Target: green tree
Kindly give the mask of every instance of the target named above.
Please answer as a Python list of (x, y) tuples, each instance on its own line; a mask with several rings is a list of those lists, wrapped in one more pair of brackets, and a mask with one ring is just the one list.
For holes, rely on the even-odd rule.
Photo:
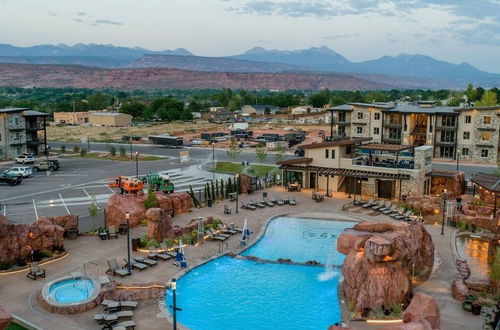
[(256, 156), (260, 163), (264, 163), (267, 157), (267, 150), (264, 144), (263, 143), (259, 143), (256, 149), (255, 148)]
[(132, 115), (134, 117), (142, 117), (145, 109), (146, 107), (143, 103), (135, 102), (127, 102), (122, 105), (120, 109), (120, 112)]
[(111, 145), (109, 149), (109, 151), (112, 158), (113, 156), (113, 159), (116, 155), (116, 147), (113, 145)]
[(214, 182), (212, 181), (210, 181), (211, 191), (211, 193), (212, 201), (216, 202), (215, 201), (217, 198), (215, 191)]
[(121, 158), (125, 158), (126, 156), (126, 148), (122, 146), (120, 148), (120, 156)]
[(61, 152), (63, 155), (66, 151), (66, 147), (67, 146), (63, 145), (61, 147)]
[(74, 153), (78, 153), (80, 150), (80, 148), (76, 145), (74, 145), (73, 150)]
[(88, 99), (88, 105), (91, 110), (100, 110), (105, 109), (111, 104), (110, 101), (110, 97), (107, 95), (103, 93), (99, 92), (100, 93), (95, 93), (91, 95)]
[(96, 199), (96, 198), (93, 194), (91, 197), (91, 203), (88, 208), (89, 215), (92, 217), (93, 221), (93, 225), (92, 227), (94, 228), (95, 219), (99, 213), (99, 207), (97, 206)]
[(220, 199), (219, 189), (219, 185), (218, 180), (215, 180), (215, 192), (216, 198), (214, 199)]
[(477, 90), (474, 87), (472, 83), (470, 83), (467, 85), (466, 94), (468, 101), (469, 104), (476, 101), (477, 94)]
[(149, 184), (148, 187), (147, 197), (145, 201), (144, 202), (146, 209), (153, 208), (157, 207), (158, 203), (155, 197), (152, 184)]
[(233, 137), (231, 137), (231, 141), (228, 151), (227, 149), (227, 154), (230, 159), (234, 162), (237, 159), (241, 152), (241, 150), (238, 145), (237, 140)]
[(229, 197), (229, 193), (232, 193), (233, 192), (232, 187), (233, 187), (232, 185), (232, 181), (231, 177), (229, 177), (227, 183), (226, 192)]
[(497, 96), (495, 92), (491, 91), (486, 91), (483, 95), (480, 101), (476, 102), (476, 106), (480, 107), (495, 106), (497, 103)]
[(85, 157), (87, 153), (87, 149), (86, 148), (82, 148), (81, 150), (80, 148), (80, 155), (81, 157)]
[(281, 143), (278, 143), (275, 149), (274, 160), (277, 162), (284, 160), (285, 156), (285, 149), (282, 145)]

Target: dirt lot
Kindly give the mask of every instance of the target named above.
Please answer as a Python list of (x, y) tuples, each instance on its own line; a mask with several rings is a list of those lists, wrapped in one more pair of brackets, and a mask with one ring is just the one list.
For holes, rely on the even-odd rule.
[[(129, 127), (109, 127), (87, 126), (51, 126), (47, 128), (48, 140), (53, 141), (78, 142), (90, 136), (91, 142), (117, 142), (122, 141), (122, 136), (127, 135), (140, 136), (143, 140), (134, 143), (148, 143), (147, 137), (150, 135), (155, 135), (167, 133), (177, 136), (182, 136), (187, 144), (191, 139), (200, 137), (200, 133), (207, 132), (224, 132), (229, 134), (230, 130), (230, 123), (219, 124), (211, 123), (204, 121), (197, 122), (160, 124)], [(254, 137), (259, 136), (265, 133), (276, 133), (282, 135), (291, 132), (285, 128), (291, 127), (309, 132), (304, 143), (310, 143), (322, 140), (318, 130), (323, 130), (326, 134), (329, 130), (329, 125), (306, 125), (254, 124), (249, 127), (254, 133)], [(228, 147), (229, 141), (216, 143), (218, 148)]]

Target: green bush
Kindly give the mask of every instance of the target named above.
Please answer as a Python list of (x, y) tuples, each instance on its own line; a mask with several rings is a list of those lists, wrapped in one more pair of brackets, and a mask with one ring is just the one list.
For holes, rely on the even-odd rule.
[(73, 150), (76, 154), (77, 153), (80, 151), (80, 148), (76, 145), (74, 145)]
[(64, 145), (62, 145), (60, 150), (63, 155), (66, 151), (66, 146)]
[(116, 156), (116, 147), (113, 145), (112, 145), (109, 150), (111, 156), (114, 157)]
[(87, 153), (87, 150), (84, 148), (83, 147), (80, 151), (80, 153), (81, 157), (85, 157)]
[(460, 222), (459, 226), (460, 232), (466, 232), (468, 227), (467, 221), (464, 219), (463, 218)]
[(153, 190), (153, 185), (151, 184), (149, 185), (148, 186), (148, 191), (146, 200), (144, 202), (145, 207), (148, 209), (152, 208), (157, 207), (158, 203), (155, 197)]
[(390, 310), (392, 315), (395, 317), (400, 318), (402, 315), (404, 310), (403, 305), (404, 304), (391, 304), (389, 307)]
[(125, 158), (126, 156), (126, 150), (123, 146), (121, 147), (120, 148), (120, 156), (121, 158)]
[(53, 253), (50, 251), (43, 251), (42, 253), (42, 257), (45, 258), (49, 258), (53, 257)]

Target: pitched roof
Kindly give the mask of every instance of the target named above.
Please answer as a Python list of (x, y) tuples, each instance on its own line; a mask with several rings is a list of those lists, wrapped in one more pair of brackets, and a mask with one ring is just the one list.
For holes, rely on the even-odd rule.
[(378, 143), (371, 143), (367, 144), (364, 144), (359, 146), (359, 148), (370, 150), (374, 150), (389, 151), (398, 152), (406, 150), (415, 148), (414, 146), (410, 145), (387, 144)]
[(36, 111), (32, 110), (27, 110), (23, 112), (24, 117), (25, 116), (50, 116), (50, 114), (43, 112)]
[(28, 108), (3, 108), (5, 109), (0, 109), (0, 113), (11, 113), (20, 112), (28, 110), (31, 110)]
[(328, 142), (313, 143), (300, 146), (301, 148), (305, 149), (309, 149), (322, 148), (336, 146), (342, 146), (355, 145), (365, 141), (373, 140), (370, 136), (365, 138), (354, 138)]
[(496, 192), (500, 192), (500, 177), (499, 177), (495, 175), (483, 173), (476, 173), (473, 177), (472, 175), (471, 181), (477, 184), (490, 191)]
[(244, 106), (249, 106), (257, 110), (261, 110), (263, 111), (267, 108), (271, 109), (269, 110), (277, 109), (279, 108), (273, 105), (246, 105)]
[(310, 163), (314, 160), (311, 158), (303, 157), (301, 158), (296, 158), (284, 160), (276, 162), (277, 165), (288, 165), (301, 164), (305, 164)]

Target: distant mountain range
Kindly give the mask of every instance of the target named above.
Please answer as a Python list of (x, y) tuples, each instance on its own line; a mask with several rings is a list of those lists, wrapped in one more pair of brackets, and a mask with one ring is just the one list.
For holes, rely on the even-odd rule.
[(41, 64), (76, 65), (106, 68), (172, 68), (208, 72), (257, 73), (277, 73), (284, 72), (310, 74), (344, 73), (377, 83), (387, 81), (406, 81), (405, 87), (410, 85), (416, 88), (463, 88), (469, 82), (486, 87), (500, 86), (500, 75), (484, 72), (466, 63), (454, 64), (418, 54), (412, 55), (384, 56), (377, 59), (361, 62), (353, 62), (325, 46), (293, 51), (267, 50), (259, 46), (239, 55), (223, 57), (209, 57), (197, 56), (185, 49), (181, 48), (175, 50), (153, 51), (142, 48), (117, 47), (112, 45), (78, 44), (73, 46), (61, 45), (43, 45), (28, 47), (18, 47), (0, 43), (0, 63)]

